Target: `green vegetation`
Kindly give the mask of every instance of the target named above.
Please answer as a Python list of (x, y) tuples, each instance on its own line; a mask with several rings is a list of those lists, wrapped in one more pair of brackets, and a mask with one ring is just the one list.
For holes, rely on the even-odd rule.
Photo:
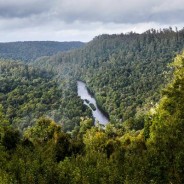
[(8, 123), (8, 121), (1, 105), (0, 109), (0, 128), (1, 132), (0, 137), (0, 183), (6, 184), (13, 183), (20, 183), (33, 184), (39, 183), (43, 184), (52, 183), (61, 183), (66, 184), (71, 183), (75, 184), (79, 183), (86, 184), (106, 183), (113, 184), (119, 183), (134, 184), (141, 184), (150, 183), (161, 184), (173, 183), (182, 184), (184, 181), (183, 171), (184, 165), (184, 140), (183, 136), (184, 126), (184, 113), (184, 54), (177, 56), (172, 66), (174, 69), (174, 76), (171, 82), (163, 90), (161, 99), (158, 105), (149, 110), (144, 118), (145, 123), (144, 129), (136, 131), (127, 129), (120, 124), (108, 124), (105, 129), (98, 125), (94, 127), (92, 119), (84, 118), (80, 118), (80, 125), (70, 134), (64, 133), (61, 126), (57, 125), (53, 120), (45, 118), (39, 119), (34, 126), (27, 129), (22, 135)]
[[(45, 57), (35, 61), (31, 66), (19, 62), (4, 60), (0, 60), (0, 184), (45, 184), (49, 183), (94, 184), (166, 184), (173, 183), (180, 184), (184, 183), (184, 135), (184, 53), (177, 55), (171, 65), (174, 56), (184, 48), (184, 29), (174, 32), (171, 28), (159, 31), (151, 30), (141, 34), (130, 33), (125, 35), (104, 35), (97, 37), (83, 48), (55, 55), (51, 57)], [(94, 95), (100, 108), (110, 115), (110, 123), (104, 127), (97, 123), (95, 127), (91, 111), (77, 95), (77, 85), (76, 80), (81, 80), (86, 82), (89, 88), (89, 92)], [(159, 90), (163, 88), (160, 96)]]
[(89, 104), (89, 100), (85, 99), (84, 101), (88, 104)]
[(65, 131), (69, 130), (70, 132), (75, 126), (79, 125), (81, 116), (86, 116), (91, 117), (90, 109), (83, 105), (83, 101), (77, 96), (76, 92), (76, 85), (73, 85), (72, 81), (68, 84), (68, 88), (65, 86), (64, 81), (56, 80), (53, 73), (45, 70), (40, 70), (40, 69), (17, 62), (4, 61), (0, 61), (0, 103), (2, 104), (4, 113), (6, 117), (13, 126), (21, 129), (22, 130), (27, 127), (32, 125), (36, 119), (42, 116), (46, 116), (50, 117), (56, 121), (60, 124), (62, 124)]
[[(163, 86), (170, 78), (172, 74), (172, 69), (167, 65), (172, 62), (177, 53), (180, 53), (184, 47), (184, 29), (177, 31), (173, 31), (170, 27), (169, 29), (159, 30), (149, 30), (142, 34), (131, 33), (116, 35), (102, 35), (95, 38), (83, 48), (76, 51), (72, 51), (67, 53), (61, 53), (48, 58), (44, 58), (39, 60), (35, 63), (37, 66), (51, 69), (56, 72), (60, 77), (78, 79), (86, 82), (90, 92), (95, 95), (98, 105), (101, 109), (109, 114), (111, 122), (124, 122), (134, 124), (141, 119), (141, 117), (154, 103), (158, 101), (160, 97), (159, 92)], [(140, 123), (140, 128), (142, 128), (143, 123)]]
[(44, 56), (50, 56), (59, 52), (63, 51), (67, 51), (73, 49), (79, 48), (85, 45), (81, 42), (64, 42), (44, 41), (26, 41), (24, 42), (14, 42), (4, 43), (0, 43), (0, 58), (7, 59), (20, 60), (26, 62), (33, 61), (38, 58)]
[(95, 105), (91, 103), (89, 105), (94, 112), (96, 109)]

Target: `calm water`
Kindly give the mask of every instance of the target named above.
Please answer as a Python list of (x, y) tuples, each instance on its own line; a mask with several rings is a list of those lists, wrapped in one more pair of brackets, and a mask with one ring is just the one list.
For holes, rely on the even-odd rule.
[(85, 83), (81, 81), (77, 81), (78, 93), (78, 97), (79, 95), (81, 99), (85, 100), (85, 99), (89, 100), (89, 103), (92, 103), (96, 108), (96, 110), (95, 111), (91, 109), (91, 106), (90, 108), (89, 104), (84, 101), (84, 105), (85, 103), (92, 111), (93, 117), (95, 118), (95, 122), (97, 122), (97, 120), (100, 124), (104, 124), (104, 125), (108, 123), (109, 121), (107, 117), (101, 112), (97, 106), (96, 101), (89, 93), (87, 90), (86, 85)]

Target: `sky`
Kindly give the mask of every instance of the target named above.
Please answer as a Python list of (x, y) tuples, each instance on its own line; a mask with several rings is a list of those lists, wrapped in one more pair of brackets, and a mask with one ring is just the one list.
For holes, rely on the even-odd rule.
[(80, 41), (87, 42), (93, 39), (95, 36), (103, 34), (126, 33), (132, 31), (140, 33), (152, 28), (158, 29), (172, 27), (174, 30), (177, 26), (179, 30), (184, 27), (184, 0), (0, 0), (0, 42), (23, 41), (36, 41), (34, 40), (45, 41), (49, 40), (58, 41)]

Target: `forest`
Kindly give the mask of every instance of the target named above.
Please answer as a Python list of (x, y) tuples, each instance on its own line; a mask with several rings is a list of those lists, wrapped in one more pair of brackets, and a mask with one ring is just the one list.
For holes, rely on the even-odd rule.
[[(167, 184), (171, 183), (176, 184), (184, 183), (183, 169), (184, 165), (184, 140), (183, 136), (184, 106), (184, 51), (184, 29), (176, 30), (169, 29), (157, 30), (152, 29), (140, 34), (131, 32), (126, 34), (108, 35), (102, 35), (98, 36), (81, 48), (61, 52), (51, 56), (38, 57), (34, 60), (20, 59), (23, 61), (17, 61), (17, 57), (9, 59), (1, 57), (0, 65), (0, 184), (37, 184), (58, 183), (75, 184), (80, 183), (87, 184), (116, 183), (129, 184)], [(104, 127), (99, 123), (94, 124), (94, 120), (90, 108), (86, 106), (77, 94), (77, 80), (85, 81), (90, 93), (94, 95), (100, 109), (109, 115), (111, 121)]]
[[(174, 31), (171, 27), (167, 29), (159, 30), (152, 29), (140, 34), (131, 32), (126, 34), (114, 35), (102, 35), (96, 37), (83, 48), (65, 53), (59, 53), (53, 56), (36, 60), (34, 64), (39, 67), (49, 68), (61, 78), (70, 78), (85, 81), (89, 89), (94, 94), (100, 108), (108, 114), (112, 123), (125, 122), (134, 128), (135, 128), (133, 124), (139, 124), (134, 121), (141, 119), (142, 114), (160, 99), (160, 91), (170, 79), (172, 75), (172, 68), (168, 66), (173, 60), (175, 56), (183, 50), (184, 46), (184, 29)], [(138, 128), (142, 128), (142, 124), (141, 122)]]
[(86, 116), (91, 117), (91, 112), (83, 103), (77, 95), (76, 90), (75, 90), (77, 86), (71, 80), (70, 84), (63, 84), (67, 81), (61, 81), (54, 78), (54, 74), (47, 70), (41, 70), (35, 67), (26, 65), (22, 63), (13, 61), (2, 60), (0, 63), (0, 98), (1, 104), (6, 117), (13, 126), (21, 130), (33, 125), (36, 119), (43, 116), (47, 116), (58, 122), (58, 124), (63, 125), (63, 129), (67, 130), (71, 130), (80, 123), (80, 116)]
[(25, 41), (23, 42), (16, 42), (0, 43), (0, 58), (4, 59), (8, 59), (19, 60), (24, 62), (28, 62), (33, 61), (38, 58), (44, 56), (50, 56), (59, 52), (63, 51), (67, 51), (73, 49), (79, 48), (85, 45), (81, 42), (64, 42), (44, 41)]
[(125, 129), (119, 125), (108, 124), (105, 129), (98, 126), (93, 126), (92, 119), (81, 119), (79, 129), (71, 134), (66, 133), (62, 131), (62, 127), (49, 118), (40, 118), (33, 126), (28, 128), (22, 133), (13, 127), (6, 116), (3, 112), (3, 107), (1, 106), (0, 116), (1, 124), (0, 128), (1, 132), (0, 147), (0, 182), (4, 184), (15, 183), (37, 183), (41, 184), (52, 183), (115, 183), (169, 183), (184, 183), (183, 171), (184, 155), (183, 151), (184, 147), (183, 131), (184, 87), (184, 53), (176, 57), (172, 66), (174, 70), (173, 78), (162, 91), (162, 96), (158, 105), (148, 111), (145, 117), (144, 128), (138, 131)]

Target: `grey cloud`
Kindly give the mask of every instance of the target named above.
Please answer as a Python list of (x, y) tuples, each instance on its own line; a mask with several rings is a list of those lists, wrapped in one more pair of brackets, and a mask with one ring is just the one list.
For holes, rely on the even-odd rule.
[[(165, 17), (168, 24), (170, 20), (177, 20), (177, 22), (183, 21), (184, 15), (184, 8), (182, 0), (177, 0), (173, 1), (169, 0), (129, 0), (100, 0), (102, 1), (96, 0), (80, 0), (76, 1), (72, 0), (63, 0), (62, 3), (58, 0), (56, 3), (57, 5), (55, 8), (55, 15), (60, 18), (67, 22), (72, 22), (77, 20), (82, 21), (86, 21), (93, 22), (97, 21), (104, 22), (129, 23), (136, 23), (152, 21), (163, 22)], [(178, 18), (178, 14), (180, 15)]]
[(154, 21), (162, 24), (162, 23), (166, 24), (170, 24), (173, 25), (171, 24), (183, 23), (184, 17), (184, 10), (179, 10), (177, 11), (171, 11), (168, 13), (161, 12), (154, 14), (151, 15), (148, 21)]
[(117, 33), (131, 31), (131, 30), (140, 32), (150, 28), (158, 28), (162, 27), (180, 25), (180, 27), (184, 27), (184, 0), (0, 0), (0, 38), (6, 40), (49, 40), (81, 40), (86, 41), (98, 34), (107, 33)]
[(8, 18), (16, 17), (22, 18), (29, 17), (35, 15), (40, 16), (44, 16), (46, 21), (55, 19), (70, 23), (77, 21), (98, 22), (102, 22), (106, 23), (110, 22), (121, 23), (137, 23), (153, 21), (158, 22), (162, 22), (166, 21), (168, 23), (173, 21), (182, 22), (184, 18), (184, 11), (183, 0), (133, 0), (83, 0), (8, 0), (4, 1), (0, 0), (0, 17), (10, 17)]
[(6, 1), (1, 0), (0, 3), (0, 17), (13, 18), (17, 17), (21, 18), (28, 17), (33, 15), (37, 15), (42, 13), (46, 14), (49, 10), (51, 6), (51, 0), (50, 2), (46, 0), (4, 0)]

